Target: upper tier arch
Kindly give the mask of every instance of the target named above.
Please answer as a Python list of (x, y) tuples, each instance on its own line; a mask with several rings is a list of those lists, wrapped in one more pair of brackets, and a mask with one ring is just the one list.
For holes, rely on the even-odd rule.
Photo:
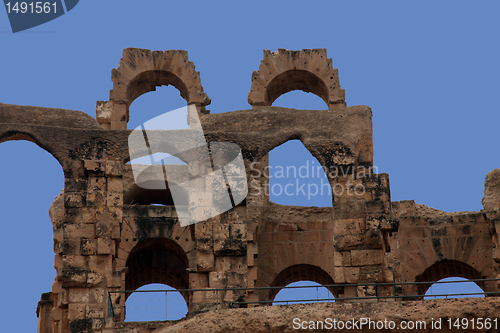
[(293, 51), (279, 48), (277, 52), (272, 52), (269, 50), (264, 50), (264, 57), (261, 63), (258, 71), (254, 71), (252, 75), (252, 85), (248, 97), (248, 101), (254, 109), (264, 106), (271, 106), (276, 99), (287, 92), (294, 90), (301, 90), (307, 92), (312, 92), (324, 100), (329, 109), (338, 109), (346, 106), (345, 99), (345, 91), (340, 86), (338, 75), (338, 69), (333, 68), (331, 59), (327, 58), (326, 49), (304, 49), (300, 51)]
[(129, 114), (128, 110), (131, 103), (138, 97), (145, 93), (156, 90), (156, 86), (172, 85), (179, 90), (182, 97), (186, 100), (187, 104), (195, 104), (199, 112), (205, 112), (205, 106), (210, 104), (211, 100), (205, 93), (201, 84), (200, 73), (195, 71), (194, 63), (189, 61), (187, 51), (181, 50), (154, 51), (135, 48), (124, 48), (123, 56), (119, 63), (118, 68), (112, 70), (111, 75), (114, 87), (110, 91), (110, 101), (97, 101), (96, 114), (97, 120), (105, 129), (127, 129)]

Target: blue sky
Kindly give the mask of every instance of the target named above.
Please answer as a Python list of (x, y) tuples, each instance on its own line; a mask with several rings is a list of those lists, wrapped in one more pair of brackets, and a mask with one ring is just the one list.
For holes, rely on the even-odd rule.
[[(124, 47), (136, 47), (156, 50), (185, 49), (201, 74), (201, 81), (212, 103), (208, 108), (213, 113), (250, 108), (247, 101), (252, 71), (258, 70), (263, 50), (325, 48), (339, 72), (340, 84), (345, 90), (347, 105), (369, 105), (373, 111), (375, 165), (379, 171), (390, 174), (392, 201), (412, 199), (419, 203), (447, 211), (480, 210), (486, 172), (500, 166), (500, 158), (496, 147), (500, 109), (497, 98), (500, 87), (499, 42), (500, 22), (498, 18), (500, 3), (493, 1), (472, 2), (456, 1), (252, 1), (245, 2), (223, 1), (105, 1), (83, 0), (71, 11), (55, 20), (27, 31), (12, 34), (5, 9), (0, 9), (0, 102), (80, 110), (94, 116), (96, 100), (109, 100), (111, 69), (117, 67)], [(41, 293), (49, 291), (54, 278), (51, 224), (47, 212), (51, 202), (63, 187), (62, 170), (53, 157), (33, 144), (26, 142), (8, 142), (0, 144), (0, 203), (3, 238), (0, 247), (3, 265), (0, 281), (4, 287), (0, 318), (6, 330), (14, 322), (17, 331), (34, 331), (36, 326), (35, 308)], [(281, 97), (274, 105), (316, 109), (325, 108), (321, 100), (310, 94), (298, 92)], [(178, 95), (148, 112), (131, 108), (131, 122), (141, 122), (180, 106)]]

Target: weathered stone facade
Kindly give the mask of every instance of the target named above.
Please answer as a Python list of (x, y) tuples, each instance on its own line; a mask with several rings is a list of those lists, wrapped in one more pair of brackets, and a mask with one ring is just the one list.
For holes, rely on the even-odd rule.
[[(471, 278), (496, 278), (500, 267), (499, 237), (500, 175), (497, 169), (487, 175), (483, 212), (446, 213), (426, 208), (411, 202), (391, 202), (388, 174), (373, 174), (372, 112), (368, 106), (346, 106), (337, 71), (323, 49), (295, 51), (265, 51), (259, 70), (252, 74), (252, 85), (248, 100), (253, 109), (211, 115), (206, 108), (210, 101), (201, 84), (200, 76), (184, 51), (153, 51), (138, 49), (125, 49), (117, 69), (112, 70), (113, 87), (109, 101), (97, 101), (97, 120), (79, 111), (0, 104), (0, 142), (11, 140), (29, 140), (51, 153), (64, 168), (65, 189), (55, 200), (50, 210), (53, 226), (56, 276), (51, 293), (44, 294), (38, 308), (40, 332), (112, 332), (116, 322), (124, 321), (126, 294), (107, 294), (111, 291), (134, 290), (149, 283), (164, 283), (178, 289), (205, 289), (209, 291), (182, 292), (191, 313), (229, 306), (232, 302), (272, 300), (279, 290), (214, 292), (208, 289), (283, 286), (299, 280), (311, 280), (324, 284), (348, 284), (331, 291), (337, 299), (368, 296), (419, 295), (427, 287), (359, 287), (357, 283), (432, 281), (451, 276)], [(187, 103), (196, 106), (207, 142), (233, 142), (241, 148), (246, 170), (249, 192), (245, 201), (230, 211), (202, 222), (181, 228), (169, 191), (140, 189), (134, 182), (129, 162), (128, 137), (129, 106), (138, 96), (169, 83), (177, 88)], [(339, 172), (326, 174), (333, 193), (332, 208), (280, 206), (269, 201), (266, 178), (269, 151), (291, 139), (299, 139), (322, 166)], [(293, 90), (302, 90), (316, 94), (326, 102), (326, 110), (296, 110), (270, 106), (279, 96)], [(496, 282), (482, 285), (484, 291), (498, 291)], [(195, 179), (199, 170), (188, 165), (190, 178)], [(114, 316), (108, 316), (112, 307)]]

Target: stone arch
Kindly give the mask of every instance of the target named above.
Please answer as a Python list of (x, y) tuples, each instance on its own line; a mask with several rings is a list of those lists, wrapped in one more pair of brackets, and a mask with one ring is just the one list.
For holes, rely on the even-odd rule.
[[(35, 304), (39, 331), (45, 332), (52, 331), (52, 310), (60, 295), (60, 289), (56, 288), (61, 275), (57, 275), (62, 256), (59, 252), (60, 239), (57, 235), (62, 230), (65, 214), (64, 200), (60, 190), (65, 186), (65, 173), (60, 161), (46, 145), (40, 143), (35, 134), (31, 134), (27, 131), (9, 131), (0, 133), (0, 149), (2, 160), (0, 182), (3, 193), (0, 197), (2, 201), (0, 205), (3, 210), (11, 211), (12, 220), (4, 217), (2, 228), (5, 235), (14, 235), (22, 232), (24, 239), (30, 239), (30, 246), (19, 248), (12, 252), (12, 245), (5, 241), (0, 248), (4, 255), (2, 262), (4, 266), (15, 267), (16, 278), (9, 282), (10, 288), (14, 290), (23, 289), (27, 296), (22, 298), (11, 299), (11, 305), (20, 311), (29, 313)], [(26, 324), (17, 325), (18, 330), (23, 331), (30, 326), (36, 325), (36, 317), (27, 320)], [(21, 259), (24, 264), (19, 266)], [(32, 273), (36, 271), (36, 278)], [(55, 195), (55, 200), (50, 204)]]
[[(309, 277), (300, 275), (300, 268), (315, 267), (312, 272), (320, 270), (330, 277), (334, 276), (334, 248), (332, 240), (333, 234), (333, 222), (326, 222), (306, 221), (303, 215), (300, 215), (301, 222), (289, 221), (291, 222), (277, 223), (273, 221), (269, 221), (259, 226), (259, 237), (258, 251), (259, 255), (256, 264), (258, 268), (256, 286), (260, 287), (277, 286), (276, 281), (285, 281), (281, 278), (276, 279), (281, 272), (290, 267), (295, 267), (292, 276), (298, 276), (304, 280)], [(286, 212), (286, 206), (271, 204), (269, 206), (270, 214), (282, 213)], [(332, 214), (332, 207), (322, 207), (317, 210), (326, 217)], [(267, 299), (267, 293), (260, 295), (261, 299)], [(313, 279), (312, 282), (324, 283)], [(319, 276), (325, 276), (322, 272)], [(296, 281), (287, 281), (291, 283)]]
[(124, 48), (123, 56), (119, 63), (118, 68), (112, 70), (111, 76), (113, 83), (113, 88), (110, 92), (110, 101), (98, 101), (96, 111), (97, 121), (106, 129), (125, 129), (129, 118), (129, 106), (136, 98), (145, 93), (156, 90), (156, 86), (172, 85), (178, 89), (182, 97), (186, 100), (187, 104), (195, 104), (199, 113), (208, 113), (204, 108), (211, 103), (210, 99), (203, 90), (200, 79), (200, 73), (195, 71), (194, 63), (189, 61), (187, 51), (181, 50), (153, 51), (135, 48)]
[[(180, 245), (172, 240), (164, 238), (151, 238), (138, 243), (130, 252), (126, 262), (127, 271), (125, 275), (125, 290), (135, 290), (145, 285), (153, 283), (159, 283), (171, 286), (176, 289), (189, 289), (189, 280), (187, 270), (189, 266), (189, 261), (187, 255)], [(188, 292), (181, 292), (186, 301), (189, 301)], [(127, 293), (126, 297), (131, 295)]]
[(266, 143), (259, 145), (257, 153), (253, 157), (253, 161), (259, 161), (267, 156), (273, 149), (277, 148), (286, 143), (292, 140), (296, 140), (300, 141), (306, 150), (321, 164), (325, 164), (325, 156), (322, 155), (315, 142), (308, 137), (304, 137), (300, 132), (296, 132), (294, 133), (289, 133), (271, 138)]
[(313, 93), (306, 92), (301, 89), (293, 90), (280, 95), (279, 97), (274, 100), (271, 107), (274, 108), (288, 108), (298, 110), (325, 110), (327, 107), (327, 105), (323, 99), (317, 95)]
[[(332, 207), (333, 193), (328, 177), (327, 173), (323, 167), (320, 159), (313, 155), (313, 151), (307, 148), (300, 137), (296, 139), (291, 139), (275, 147), (268, 153), (269, 159), (269, 170), (270, 176), (268, 184), (269, 188), (269, 200), (273, 202), (270, 197), (274, 194), (271, 186), (280, 184), (279, 179), (276, 178), (276, 173), (283, 171), (283, 180), (289, 181), (301, 178), (300, 174), (302, 174), (301, 168), (306, 167), (307, 173), (307, 177), (300, 182), (308, 184), (314, 183), (317, 187), (319, 192), (323, 194), (327, 193), (332, 196), (326, 206), (322, 200), (320, 207)], [(293, 156), (288, 155), (279, 159), (280, 162), (287, 161), (279, 165), (275, 165), (276, 160), (270, 158), (273, 153), (278, 154), (280, 150), (285, 148), (287, 144), (296, 145), (292, 151), (294, 152)], [(323, 180), (323, 176), (326, 181), (323, 187), (316, 182), (319, 180)], [(301, 202), (293, 205), (302, 206), (308, 206)], [(290, 205), (290, 203), (281, 202), (281, 204)], [(324, 188), (328, 183), (328, 191)], [(308, 161), (307, 165), (302, 163)], [(316, 207), (317, 202), (313, 203)], [(275, 170), (277, 166), (281, 167)], [(283, 187), (277, 186), (281, 189)]]
[[(492, 278), (496, 276), (491, 249), (493, 247), (489, 229), (489, 224), (482, 213), (467, 213), (463, 214), (453, 214), (440, 217), (399, 216), (399, 229), (392, 242), (390, 257), (398, 263), (395, 267), (395, 278), (396, 282), (436, 281), (443, 278), (453, 276), (442, 273), (438, 274), (435, 272), (469, 272), (463, 267), (469, 267), (479, 274), (467, 274), (463, 273), (456, 276), (470, 279), (473, 275), (482, 278)], [(400, 292), (405, 295), (417, 295), (425, 293), (429, 285), (420, 288), (416, 285), (403, 285)], [(485, 288), (490, 291), (498, 290), (494, 281), (485, 282)], [(434, 272), (432, 277), (429, 272)], [(434, 268), (429, 271), (430, 266)]]
[(35, 144), (43, 150), (50, 154), (56, 159), (65, 172), (65, 167), (64, 158), (58, 154), (56, 150), (51, 148), (50, 145), (46, 144), (35, 135), (31, 134), (26, 131), (8, 131), (0, 134), (0, 144), (4, 142), (11, 141), (27, 141), (31, 142)]
[[(307, 280), (316, 282), (322, 285), (333, 285), (334, 281), (332, 277), (320, 267), (314, 265), (304, 264), (296, 264), (288, 267), (282, 270), (274, 279), (270, 286), (273, 287), (283, 287), (295, 282)], [(277, 289), (270, 289), (269, 294), (269, 300), (273, 300), (281, 289), (275, 288)], [(336, 287), (325, 287), (337, 298), (338, 296), (338, 291)]]
[(195, 243), (193, 234), (191, 228), (187, 227), (181, 227), (174, 206), (134, 205), (124, 205), (123, 215), (125, 222), (122, 227), (119, 246), (116, 259), (117, 267), (126, 267), (126, 265), (131, 253), (137, 249), (137, 245), (150, 239), (163, 239), (176, 243), (187, 256), (188, 260), (187, 267), (196, 267), (195, 248)]
[(355, 145), (342, 142), (338, 140), (322, 141), (309, 133), (302, 133), (299, 131), (290, 132), (274, 136), (266, 137), (267, 141), (263, 143), (259, 142), (255, 151), (248, 150), (243, 152), (248, 164), (254, 162), (258, 162), (269, 154), (269, 152), (278, 147), (291, 140), (299, 140), (313, 157), (322, 165), (330, 169), (344, 167), (362, 165), (367, 168), (373, 166), (371, 146), (365, 151), (370, 151), (369, 155), (358, 149)]
[[(300, 141), (304, 148), (318, 161), (319, 165), (325, 165), (324, 158), (317, 150), (311, 149), (311, 146), (306, 145), (303, 137), (299, 132), (289, 133), (285, 136), (277, 136), (258, 147), (258, 151), (252, 159), (245, 158), (245, 165), (247, 173), (247, 180), (249, 193), (247, 196), (248, 201), (255, 200), (259, 202), (265, 202), (266, 204), (259, 204), (259, 208), (254, 208), (258, 215), (267, 216), (268, 205), (273, 203), (269, 197), (269, 190), (266, 186), (269, 179), (266, 174), (265, 169), (269, 164), (269, 154), (273, 149), (277, 148), (290, 141), (295, 140)], [(266, 230), (265, 226), (266, 222), (265, 218), (256, 219), (252, 227), (255, 234)], [(332, 209), (333, 201), (331, 206), (320, 208)], [(333, 192), (330, 182), (330, 189), (333, 198)], [(329, 175), (327, 173), (327, 179), (331, 182)]]
[[(141, 165), (145, 169), (135, 178), (131, 164), (125, 164), (124, 169), (124, 184), (123, 199), (125, 205), (142, 205), (159, 204), (169, 206), (174, 206), (174, 201), (170, 187), (172, 186), (176, 186), (176, 195), (182, 195), (181, 201), (183, 202), (182, 205), (188, 205), (188, 192), (173, 181), (166, 181), (163, 174), (163, 169), (162, 165)], [(178, 173), (185, 172), (181, 171), (187, 167), (183, 165), (178, 165), (176, 166), (170, 165), (170, 167), (177, 167)], [(158, 180), (158, 166), (162, 177)], [(138, 185), (139, 182), (141, 186)]]
[(340, 86), (338, 75), (338, 69), (332, 68), (332, 60), (326, 56), (326, 49), (304, 49), (300, 51), (293, 51), (279, 48), (277, 52), (272, 52), (269, 50), (264, 50), (264, 57), (259, 67), (259, 71), (254, 71), (252, 75), (252, 85), (248, 97), (248, 101), (254, 109), (264, 106), (270, 106), (279, 96), (293, 90), (302, 90), (306, 92), (312, 92), (324, 100), (330, 110), (342, 108), (346, 106), (345, 99), (345, 92)]
[[(446, 260), (446, 259), (437, 262), (425, 269), (423, 273), (419, 275), (415, 278), (415, 282), (431, 282), (438, 281), (445, 278), (452, 277), (460, 277), (472, 280), (485, 278), (480, 272), (473, 267), (463, 262), (455, 260)], [(424, 295), (427, 290), (431, 285), (431, 283), (417, 284), (418, 295)], [(484, 282), (475, 282), (484, 292), (486, 288)]]

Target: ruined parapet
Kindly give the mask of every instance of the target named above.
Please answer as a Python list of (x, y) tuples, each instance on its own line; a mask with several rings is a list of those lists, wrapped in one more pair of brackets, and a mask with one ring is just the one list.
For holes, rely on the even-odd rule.
[(498, 211), (500, 208), (500, 169), (494, 169), (488, 173), (485, 177), (484, 192), (484, 196), (482, 200), (482, 204), (484, 208), (484, 210), (489, 211)]
[[(500, 169), (494, 169), (487, 174), (485, 178), (484, 191), (484, 195), (482, 202), (485, 211), (485, 215), (489, 221), (490, 231), (492, 239), (492, 255), (494, 262), (494, 267), (496, 275), (496, 278), (500, 278)], [(497, 282), (497, 287), (500, 288), (500, 281)]]
[(54, 298), (51, 292), (49, 292), (41, 295), (40, 301), (38, 302), (37, 307), (36, 314), (38, 318), (38, 326), (37, 333), (52, 333), (52, 310), (54, 306)]
[[(493, 265), (492, 252), (493, 245), (488, 217), (482, 212), (464, 212), (448, 213), (418, 204), (413, 201), (392, 202), (393, 211), (399, 222), (399, 228), (390, 239), (391, 253), (388, 254), (388, 259), (394, 270), (395, 282), (414, 282), (437, 281), (444, 278), (458, 276), (470, 279), (494, 278), (495, 274)], [(402, 286), (398, 292), (402, 295), (422, 295), (429, 288), (430, 284)], [(484, 291), (489, 292), (499, 291), (495, 282), (478, 283)]]
[(331, 59), (326, 57), (326, 49), (304, 49), (300, 51), (295, 51), (283, 49), (278, 49), (277, 53), (269, 50), (264, 50), (264, 59), (262, 60), (258, 71), (254, 71), (252, 75), (252, 85), (248, 97), (248, 102), (254, 108), (258, 108), (264, 106), (269, 106), (280, 96), (292, 90), (300, 90), (313, 93), (324, 100), (328, 109), (338, 109), (346, 106), (345, 99), (345, 92), (340, 86), (338, 75), (338, 69), (333, 68)]

